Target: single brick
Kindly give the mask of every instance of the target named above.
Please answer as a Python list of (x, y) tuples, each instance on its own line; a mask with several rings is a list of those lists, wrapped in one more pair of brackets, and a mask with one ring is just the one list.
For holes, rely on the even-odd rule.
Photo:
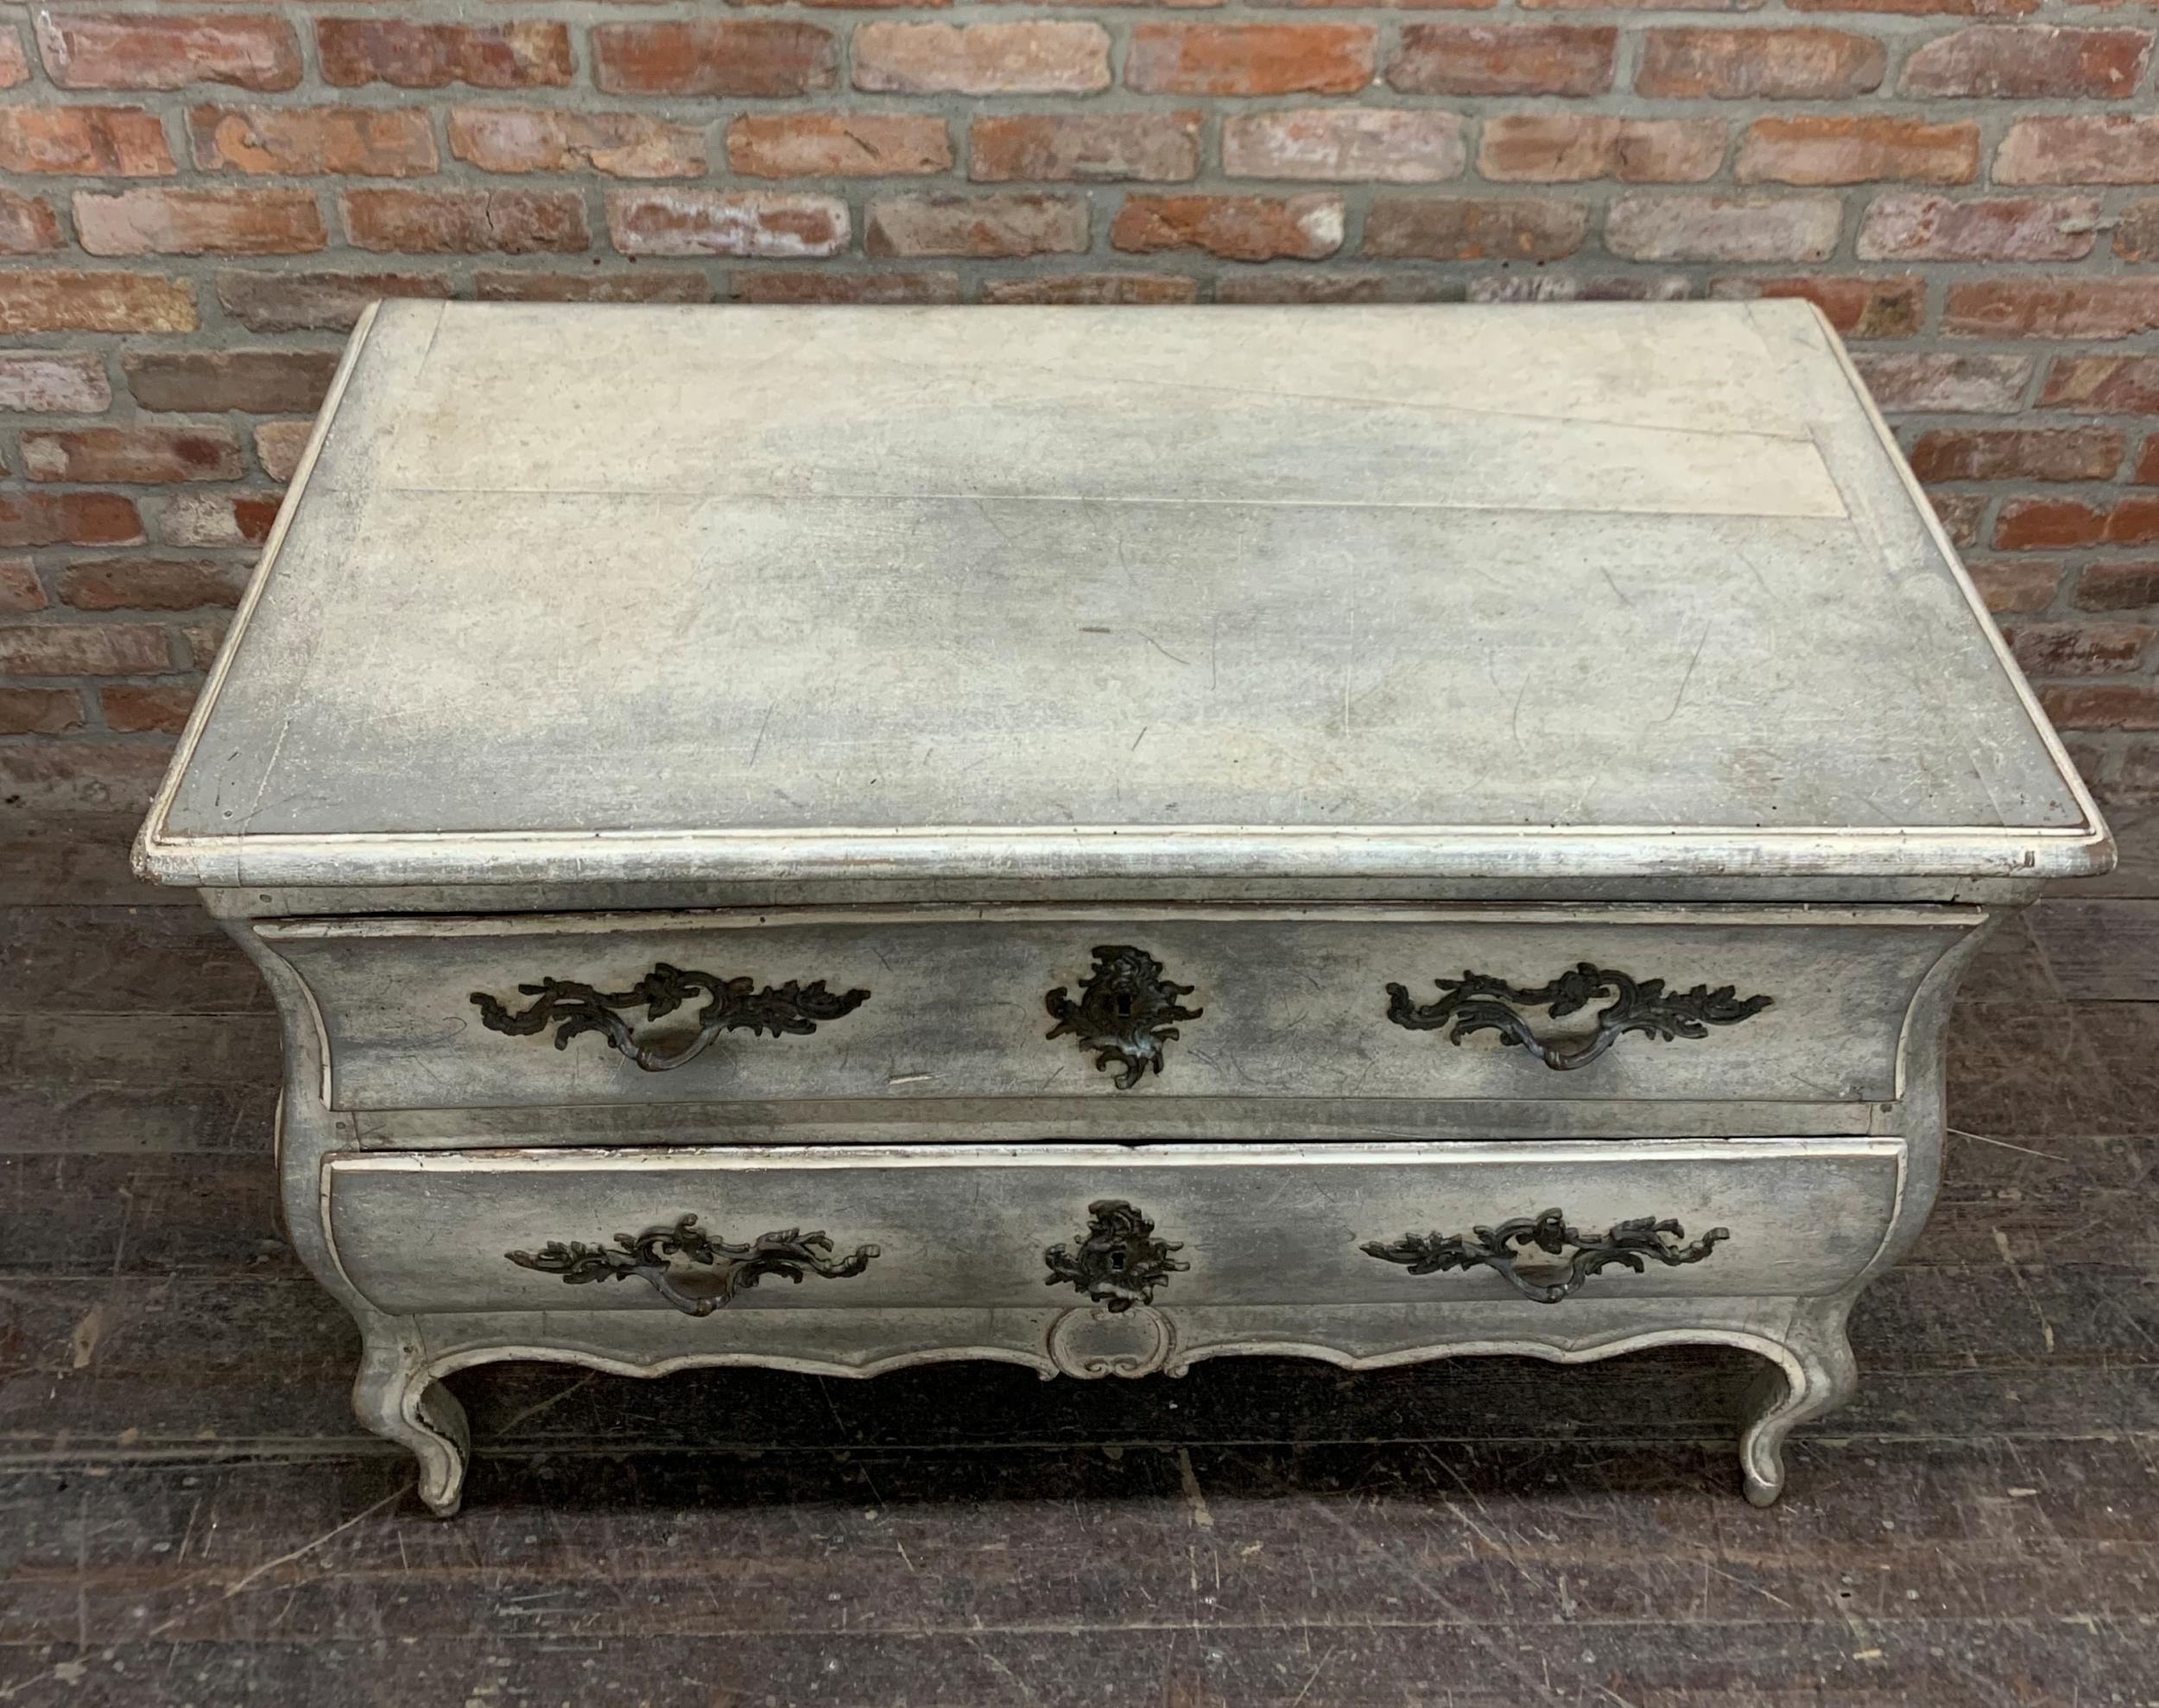
[(242, 472), (240, 446), (231, 428), (214, 425), (177, 427), (134, 423), (127, 426), (25, 432), (21, 439), (23, 471), (32, 480), (96, 484), (154, 484), (184, 481), (237, 479)]
[(2116, 500), (2108, 517), (2105, 537), (2107, 543), (2120, 545), (2148, 545), (2159, 543), (2159, 496), (2139, 496)]
[(187, 610), (207, 606), (237, 607), (250, 573), (245, 566), (212, 560), (121, 557), (76, 560), (64, 570), (57, 588), (62, 602), (78, 610), (104, 611), (123, 610)]
[(189, 111), (188, 121), (194, 164), (205, 173), (228, 170), (251, 174), (306, 175), (325, 174), (400, 177), (429, 174), (438, 169), (439, 158), (427, 114), (423, 109), (341, 106), (284, 107), (252, 104), (242, 106), (198, 105)]
[(289, 482), (296, 473), (314, 424), (307, 419), (263, 421), (255, 427), (253, 436), (257, 462), (267, 477), (282, 484)]
[[(2016, 17), (2036, 11), (2043, 0), (1785, 0), (1789, 9), (1800, 12), (1838, 12), (1934, 16)], [(2088, 0), (2074, 0), (2074, 3), (2086, 3)]]
[(1925, 494), (1947, 538), (1961, 551), (1967, 551), (1978, 547), (1981, 523), (1991, 498), (1987, 493), (1950, 493), (1929, 491)]
[(412, 253), (494, 253), (578, 252), (591, 246), (584, 201), (580, 192), (511, 189), (440, 191), (389, 187), (345, 191), (339, 199), (351, 245), (363, 250)]
[(1038, 22), (965, 25), (877, 22), (859, 24), (853, 34), (853, 84), (861, 90), (906, 93), (1090, 93), (1110, 85), (1108, 32), (1093, 22)]
[(192, 288), (184, 281), (158, 275), (101, 271), (0, 269), (0, 334), (66, 330), (123, 332), (190, 332), (199, 325)]
[(2124, 206), (2115, 224), (2113, 247), (2117, 256), (2125, 261), (2140, 263), (2159, 261), (2159, 198), (2143, 198)]
[(194, 669), (207, 670), (218, 655), (230, 629), (229, 620), (219, 618), (213, 621), (184, 624), (178, 629), (190, 654)]
[(17, 743), (0, 748), (0, 802), (28, 813), (126, 812), (138, 814), (147, 807), (170, 761), (169, 743), (148, 741), (113, 742), (78, 737), (68, 741)]
[(1038, 180), (1127, 181), (1176, 181), (1193, 179), (1199, 169), (1200, 114), (1187, 111), (985, 116), (973, 118), (969, 128), (969, 178), (984, 182)]
[(10, 24), (0, 28), (0, 89), (17, 86), (28, 80), (30, 74), (28, 56), (19, 37)]
[(58, 250), (66, 245), (56, 211), (47, 200), (0, 189), (0, 255), (40, 254)]
[(1748, 128), (1734, 170), (1740, 183), (1773, 182), (1805, 186), (1832, 186), (1886, 180), (1966, 184), (1977, 176), (1979, 156), (1979, 130), (1974, 122), (1932, 123), (1915, 118), (1869, 115), (1809, 115), (1760, 118)]
[(164, 500), (159, 516), (161, 536), (169, 545), (193, 547), (234, 547), (263, 544), (274, 524), (281, 500), (276, 493), (196, 492), (182, 493)]
[(2029, 675), (2043, 677), (2121, 675), (2140, 669), (2157, 631), (2149, 626), (2123, 623), (2044, 623), (2013, 625), (2004, 631), (2018, 665)]
[(1126, 86), (1140, 92), (1225, 96), (1257, 96), (1299, 93), (1352, 94), (1371, 82), (1377, 62), (1377, 28), (1364, 23), (1143, 22), (1135, 26), (1124, 69)]
[(1713, 178), (1723, 160), (1727, 129), (1722, 119), (1637, 119), (1605, 115), (1527, 113), (1494, 116), (1485, 121), (1478, 158), (1479, 174), (1494, 181), (1559, 182), (1611, 179), (1626, 182), (1694, 182)]
[(1918, 275), (1908, 274), (1880, 277), (1809, 274), (1795, 276), (1750, 275), (1715, 280), (1709, 294), (1720, 299), (1795, 298), (1814, 302), (1842, 336), (1854, 340), (1909, 338), (1918, 332), (1924, 310), (1925, 284)]
[(734, 300), (748, 303), (790, 305), (814, 304), (952, 304), (961, 300), (959, 274), (943, 270), (914, 273), (846, 274), (821, 269), (742, 272), (734, 275)]
[(1196, 280), (1175, 275), (1097, 273), (986, 281), (982, 287), (981, 300), (985, 304), (1115, 306), (1151, 306), (1192, 303), (1199, 297)]
[(16, 547), (56, 545), (110, 546), (137, 543), (144, 537), (140, 517), (132, 502), (117, 495), (98, 492), (55, 494), (28, 492), (0, 493), (0, 547)]
[(1969, 260), (2076, 260), (2093, 249), (2101, 207), (2093, 197), (2042, 198), (1998, 197), (1961, 201), (1925, 193), (1890, 193), (1877, 197), (1866, 210), (1857, 239), (1856, 252), (1861, 259)]
[(2105, 414), (2159, 414), (2159, 355), (2093, 355), (2057, 357), (2048, 370), (2037, 407)]
[(2023, 356), (1928, 351), (1870, 351), (1855, 353), (1854, 361), (1878, 406), (1886, 412), (2009, 414), (2018, 409), (2035, 367), (2031, 359)]
[(394, 18), (323, 18), (316, 21), (316, 41), (324, 81), (336, 86), (360, 86), (379, 82), (406, 88), (435, 88), (461, 83), (479, 88), (559, 87), (571, 82), (575, 66), (567, 23), (529, 20), (497, 23), (425, 22)]
[(1951, 284), (1942, 325), (1947, 333), (1994, 337), (2125, 338), (2159, 329), (2159, 278), (2064, 276), (1989, 279)]
[(990, 257), (1083, 252), (1088, 248), (1090, 219), (1087, 202), (1080, 197), (1003, 193), (988, 195), (914, 194), (878, 199), (870, 205), (864, 248), (868, 255)]
[(782, 259), (837, 255), (847, 247), (851, 228), (845, 203), (825, 195), (669, 189), (609, 191), (606, 197), (608, 230), (615, 249), (625, 255), (686, 256), (716, 255)]
[(1436, 182), (1459, 177), (1467, 164), (1463, 119), (1451, 113), (1352, 106), (1242, 112), (1224, 118), (1222, 131), (1223, 170), (1227, 176), (1325, 181)]
[(116, 177), (142, 177), (170, 174), (177, 169), (157, 115), (137, 107), (44, 104), (0, 107), (0, 171), (30, 174), (47, 173)]
[(953, 161), (947, 120), (940, 117), (920, 114), (829, 111), (744, 114), (731, 121), (725, 134), (729, 167), (738, 174), (762, 178), (919, 175), (949, 171)]
[(81, 728), (85, 721), (81, 692), (72, 688), (45, 687), (29, 688), (0, 687), (0, 735), (55, 736)]
[(2043, 610), (2053, 601), (2061, 584), (2063, 570), (2059, 563), (2013, 560), (1966, 561), (1966, 567), (1990, 612), (1998, 615), (2035, 612)]
[(1316, 304), (1331, 305), (1383, 303), (1412, 300), (1464, 300), (1464, 288), (1456, 281), (1438, 282), (1373, 273), (1350, 273), (1330, 269), (1316, 272), (1264, 269), (1258, 271), (1220, 276), (1214, 282), (1214, 300), (1219, 304), (1263, 306)]
[(2000, 184), (2102, 185), (2159, 183), (2159, 116), (2115, 115), (2023, 117), (2012, 123), (1995, 156), (1992, 178)]
[(0, 674), (32, 677), (164, 674), (172, 669), (171, 651), (165, 629), (153, 625), (77, 623), (0, 628)]
[(1142, 253), (1197, 249), (1232, 261), (1256, 262), (1277, 258), (1318, 260), (1339, 250), (1345, 237), (1345, 208), (1340, 197), (1314, 193), (1280, 199), (1244, 195), (1136, 195), (1127, 197), (1111, 226), (1111, 244), (1120, 250)]
[(40, 9), (34, 22), (40, 51), (49, 76), (60, 88), (178, 89), (194, 83), (216, 83), (264, 92), (288, 90), (297, 85), (303, 73), (299, 43), (290, 25), (274, 16), (226, 15), (163, 16), (57, 12)]
[(640, 268), (634, 271), (595, 271), (571, 274), (543, 272), (479, 270), (473, 275), (474, 294), (479, 300), (565, 302), (705, 302), (712, 300), (711, 284), (703, 272)]
[(2005, 502), (1996, 523), (1992, 542), (1997, 548), (2012, 550), (2056, 549), (2097, 545), (2105, 538), (2106, 513), (2080, 499), (2020, 497)]
[(1587, 96), (1608, 92), (1613, 82), (1618, 32), (1610, 27), (1566, 25), (1486, 25), (1415, 23), (1403, 26), (1400, 49), (1386, 70), (1386, 81), (1402, 92), (1473, 96), (1536, 95)]
[(2095, 563), (2085, 568), (2078, 580), (2074, 602), (2080, 609), (2096, 610), (2120, 610), (2159, 606), (2159, 562), (2146, 561), (2123, 563)]
[(252, 332), (350, 331), (370, 302), (384, 298), (447, 298), (453, 294), (453, 283), (447, 273), (254, 272), (227, 270), (218, 274), (215, 291), (225, 312)]
[(1570, 272), (1531, 271), (1488, 274), (1469, 282), (1466, 300), (1473, 302), (1675, 301), (1690, 300), (1694, 294), (1692, 282), (1682, 274), (1661, 274), (1638, 271), (1618, 275), (1580, 274)]
[(2132, 482), (2141, 485), (2159, 484), (2159, 433), (2144, 440), (2131, 476)]
[(2054, 429), (1934, 429), (1921, 433), (1909, 448), (1909, 459), (1915, 474), (1922, 481), (1977, 480), (2111, 481), (2120, 465), (2125, 442), (2122, 433), (2097, 427)]
[(1820, 261), (1833, 253), (1841, 224), (1841, 202), (1828, 195), (1782, 198), (1624, 195), (1613, 201), (1605, 218), (1605, 247), (1611, 252), (1634, 260), (1752, 262)]
[(1904, 97), (2063, 99), (2123, 99), (2131, 96), (2150, 63), (2153, 38), (2151, 31), (2134, 28), (1987, 24), (1961, 30), (1923, 42), (1908, 57), (1897, 86)]
[(1791, 98), (1844, 99), (1871, 92), (1880, 86), (1887, 66), (1884, 43), (1871, 36), (1821, 28), (1737, 28), (1704, 27), (1653, 28), (1643, 35), (1634, 85), (1637, 94), (1659, 98)]
[(1483, 260), (1550, 261), (1565, 257), (1580, 249), (1588, 231), (1588, 209), (1580, 203), (1528, 197), (1499, 199), (1381, 197), (1374, 201), (1365, 220), (1362, 252), (1371, 257), (1468, 261)]
[(2148, 684), (2092, 684), (2043, 687), (2040, 692), (2042, 705), (2050, 720), (2059, 726), (2072, 729), (2159, 730), (2159, 687)]
[(0, 612), (16, 614), (46, 609), (47, 601), (30, 561), (26, 559), (0, 559)]
[(610, 93), (687, 96), (788, 97), (834, 87), (838, 72), (838, 40), (831, 30), (796, 21), (702, 19), (692, 22), (601, 25), (592, 30), (595, 84)]
[(324, 400), (340, 357), (335, 350), (237, 350), (127, 353), (122, 360), (129, 387), (139, 407), (151, 411), (203, 413), (231, 410), (252, 414), (312, 414)]
[(101, 414), (111, 405), (112, 395), (103, 357), (97, 353), (83, 351), (0, 351), (0, 412)]
[(79, 242), (88, 253), (104, 256), (159, 254), (273, 255), (311, 252), (326, 246), (326, 229), (313, 192), (297, 189), (143, 189), (104, 195), (78, 192), (73, 201)]
[(486, 171), (503, 174), (597, 172), (617, 178), (654, 179), (699, 176), (706, 171), (708, 163), (703, 128), (631, 113), (586, 113), (525, 107), (453, 109), (447, 118), (451, 154)]
[(98, 690), (101, 710), (108, 727), (119, 733), (179, 733), (183, 728), (199, 692), (197, 685), (161, 684), (155, 685), (119, 684), (104, 686)]

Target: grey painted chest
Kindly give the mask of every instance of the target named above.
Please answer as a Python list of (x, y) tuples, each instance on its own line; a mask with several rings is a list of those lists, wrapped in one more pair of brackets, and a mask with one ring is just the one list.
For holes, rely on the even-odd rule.
[(232, 635), (138, 844), (144, 872), (199, 889), (275, 990), (288, 1048), (279, 1164), (292, 1238), (364, 1329), (360, 1417), (416, 1454), (428, 1504), (455, 1510), (469, 1443), (445, 1375), (489, 1359), (547, 1357), (639, 1374), (744, 1363), (846, 1376), (963, 1357), (1076, 1376), (1169, 1375), (1229, 1352), (1295, 1352), (1360, 1369), (1472, 1351), (1582, 1360), (1675, 1340), (1739, 1345), (1769, 1361), (1741, 1455), (1749, 1496), (1775, 1498), (1786, 1433), (1851, 1392), (1846, 1313), (1928, 1213), (1942, 1136), (1941, 1039), (1952, 990), (1991, 927), (2050, 880), (2105, 870), (2107, 833), (1824, 323), (1803, 304), (1263, 310), (600, 308), (394, 302), (363, 319)]

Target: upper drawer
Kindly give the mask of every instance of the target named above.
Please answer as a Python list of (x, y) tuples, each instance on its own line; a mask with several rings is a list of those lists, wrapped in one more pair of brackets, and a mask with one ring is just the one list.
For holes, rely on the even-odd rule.
[(1154, 1098), (1756, 1099), (1852, 1102), (1896, 1098), (1903, 1016), (1919, 984), (1944, 953), (1986, 917), (1981, 909), (1666, 908), (1180, 908), (1032, 907), (281, 921), (254, 927), (308, 987), (324, 1035), (332, 1106), (362, 1110), (758, 1099)]

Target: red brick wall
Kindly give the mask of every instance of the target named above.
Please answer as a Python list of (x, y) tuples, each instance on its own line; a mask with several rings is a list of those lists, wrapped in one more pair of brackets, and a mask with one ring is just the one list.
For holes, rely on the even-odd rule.
[(143, 798), (212, 652), (358, 306), (375, 294), (660, 300), (1268, 301), (1810, 295), (1839, 323), (2093, 783), (2112, 800), (2159, 799), (2159, 111), (2152, 66), (2159, 0), (1405, 0), (1400, 4), (777, 3), (507, 0), (451, 7), (130, 2), (115, 7), (0, 7), (0, 800), (19, 805), (133, 804)]

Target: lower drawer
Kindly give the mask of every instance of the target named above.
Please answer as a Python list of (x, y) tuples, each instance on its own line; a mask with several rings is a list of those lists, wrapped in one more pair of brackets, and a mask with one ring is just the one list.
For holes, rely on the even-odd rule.
[(1822, 1294), (1852, 1281), (1878, 1252), (1893, 1218), (1904, 1165), (1900, 1138), (1636, 1143), (1122, 1147), (1080, 1146), (341, 1153), (325, 1161), (322, 1212), (339, 1263), (361, 1295), (390, 1314), (492, 1311), (1010, 1307), (1092, 1300), (1110, 1306), (1333, 1305), (1486, 1300)]

